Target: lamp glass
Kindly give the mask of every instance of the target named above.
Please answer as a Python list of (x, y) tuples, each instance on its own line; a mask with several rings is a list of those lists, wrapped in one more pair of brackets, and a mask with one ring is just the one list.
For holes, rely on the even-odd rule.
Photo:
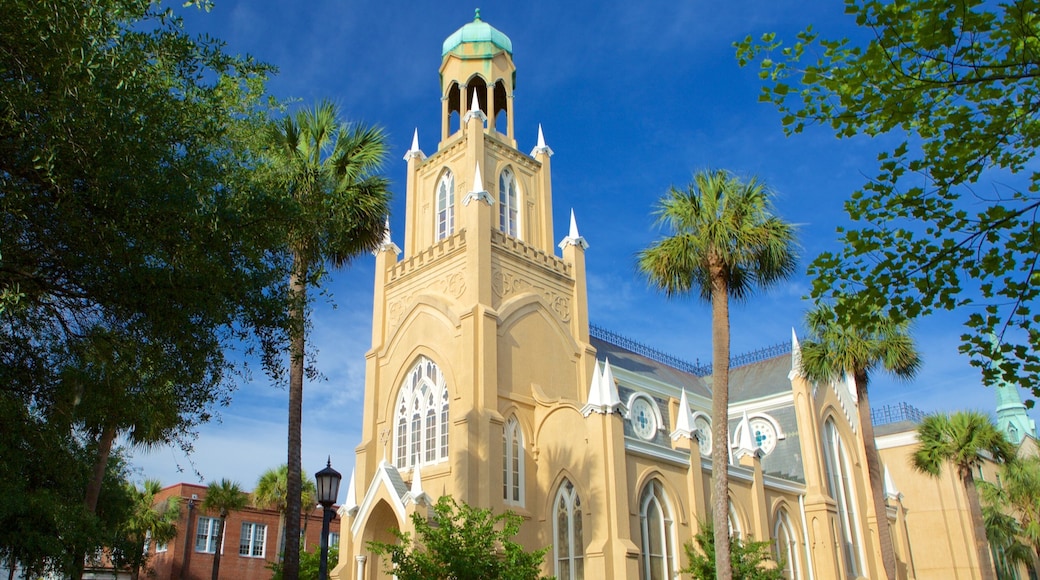
[(329, 461), (326, 467), (315, 474), (318, 501), (323, 505), (328, 506), (334, 505), (338, 496), (338, 491), (342, 477), (339, 472), (331, 468), (331, 462)]

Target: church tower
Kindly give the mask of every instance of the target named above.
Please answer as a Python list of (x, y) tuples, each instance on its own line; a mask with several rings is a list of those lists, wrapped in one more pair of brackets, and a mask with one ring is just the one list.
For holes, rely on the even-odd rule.
[[(514, 130), (514, 92), (516, 77), (510, 38), (480, 19), (479, 9), (474, 19), (444, 40), (440, 70), (442, 130), (436, 151), (428, 156), (420, 149), (417, 131), (406, 154), (407, 178), (403, 255), (390, 234), (376, 254), (372, 347), (367, 353), (363, 429), (352, 486), (342, 510), (344, 527), (339, 578), (383, 578), (383, 567), (365, 547), (369, 540), (389, 541), (388, 528), (410, 529), (410, 514), (427, 509), (431, 498), (449, 495), (472, 506), (517, 512), (533, 523), (523, 525), (520, 541), (532, 548), (552, 545), (553, 520), (546, 517), (561, 477), (582, 478), (584, 429), (576, 429), (595, 365), (595, 351), (589, 341), (583, 240), (573, 219), (557, 257), (552, 219), (551, 154), (539, 126), (535, 148), (529, 154), (518, 150)], [(551, 462), (553, 470), (538, 468)]]

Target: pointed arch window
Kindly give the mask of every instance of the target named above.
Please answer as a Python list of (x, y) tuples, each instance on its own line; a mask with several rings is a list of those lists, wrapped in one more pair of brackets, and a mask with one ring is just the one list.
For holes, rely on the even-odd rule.
[(579, 496), (572, 483), (565, 478), (559, 487), (554, 504), (554, 541), (553, 545), (555, 569), (555, 575), (558, 580), (583, 580), (584, 574), (584, 550), (582, 522), (582, 508)]
[(861, 574), (861, 566), (857, 546), (862, 545), (859, 536), (850, 465), (845, 447), (833, 419), (828, 419), (824, 426), (824, 463), (826, 474), (828, 493), (836, 501), (840, 531), (840, 556), (843, 560), (847, 577), (854, 578)]
[(514, 415), (505, 424), (503, 434), (503, 498), (507, 504), (524, 505), (525, 492), (524, 487), (524, 441), (522, 428)]
[(794, 536), (788, 513), (785, 508), (780, 508), (776, 514), (773, 532), (773, 551), (774, 557), (778, 563), (783, 562), (783, 569), (785, 577), (790, 580), (796, 580), (800, 578), (798, 564), (796, 556)]
[(658, 480), (651, 480), (644, 488), (640, 497), (640, 520), (642, 541), (641, 558), (641, 579), (646, 580), (671, 580), (676, 574), (676, 562), (674, 521), (663, 486)]
[(742, 539), (744, 538), (743, 527), (741, 524), (741, 520), (731, 499), (728, 508), (728, 519), (730, 536)]
[(447, 459), (448, 449), (448, 393), (443, 376), (436, 364), (426, 357), (420, 357), (407, 376), (400, 390), (395, 408), (396, 441), (394, 446), (396, 467), (406, 469), (416, 466), (438, 463)]
[(436, 240), (438, 241), (446, 238), (454, 233), (455, 183), (453, 173), (447, 169), (441, 177), (437, 187), (436, 218)]
[(519, 237), (519, 226), (518, 195), (517, 184), (515, 176), (510, 168), (506, 168), (501, 172), (499, 182), (499, 206), (500, 230), (508, 236)]

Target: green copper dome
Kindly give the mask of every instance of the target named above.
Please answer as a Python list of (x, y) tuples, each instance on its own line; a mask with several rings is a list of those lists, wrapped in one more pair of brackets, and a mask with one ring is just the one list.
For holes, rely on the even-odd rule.
[(494, 47), (503, 50), (512, 55), (512, 47), (511, 40), (503, 33), (480, 19), (480, 11), (478, 7), (475, 12), (474, 20), (457, 30), (444, 41), (442, 49), (442, 58), (464, 43), (489, 43), (483, 50), (478, 50), (478, 55), (492, 56), (497, 51)]

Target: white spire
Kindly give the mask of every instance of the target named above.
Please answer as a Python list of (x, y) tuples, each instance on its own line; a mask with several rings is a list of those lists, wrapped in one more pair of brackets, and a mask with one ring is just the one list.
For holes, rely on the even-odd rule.
[(884, 476), (883, 483), (885, 494), (888, 497), (898, 500), (902, 495), (895, 486), (888, 468), (886, 464), (884, 467)]
[(384, 228), (384, 235), (383, 240), (377, 249), (372, 253), (377, 256), (379, 252), (388, 251), (393, 252), (395, 256), (399, 256), (401, 252), (400, 248), (392, 241), (390, 227), (389, 217), (387, 215)]
[(609, 414), (624, 410), (624, 405), (621, 403), (610, 366), (609, 360), (605, 360), (602, 373), (597, 362), (590, 388), (587, 402), (581, 411), (586, 418), (592, 413)]
[(531, 152), (531, 156), (534, 157), (541, 153), (543, 153), (548, 156), (552, 156), (553, 152), (551, 148), (547, 146), (545, 142), (541, 124), (538, 125), (538, 135), (536, 147)]
[(579, 234), (573, 209), (571, 209), (570, 220), (570, 228), (568, 236), (563, 239), (559, 245), (561, 251), (570, 245), (575, 245), (580, 246), (583, 250), (588, 248), (589, 246), (586, 240)]
[(677, 417), (675, 430), (671, 433), (671, 439), (676, 440), (682, 438), (691, 439), (694, 437), (693, 430), (694, 420), (688, 404), (685, 388), (682, 389)]
[(795, 329), (793, 326), (791, 330), (792, 342), (792, 367), (788, 375), (789, 380), (793, 380), (797, 376), (801, 375), (801, 350)]
[(483, 200), (489, 205), (493, 205), (494, 201), (489, 192), (483, 189), (483, 182), (478, 160), (475, 166), (472, 189), (467, 195), (463, 201), (464, 205), (468, 206), (471, 201), (476, 200)]
[(487, 121), (487, 117), (480, 108), (476, 87), (474, 87), (472, 92), (471, 107), (464, 117), (463, 122), (467, 123), (470, 119), (475, 117), (480, 119), (482, 123)]
[(426, 155), (419, 149), (417, 127), (414, 132), (411, 147), (404, 156), (404, 160), (408, 161), (413, 158), (417, 158), (421, 161), (426, 159)]
[(341, 518), (355, 515), (359, 508), (356, 499), (356, 494), (355, 475), (356, 469), (352, 469), (351, 475), (349, 481), (348, 488), (344, 503), (340, 505), (337, 511), (337, 515)]
[(414, 470), (410, 491), (413, 496), (423, 493), (421, 481), (421, 470), (417, 465)]
[(410, 490), (406, 495), (405, 499), (413, 503), (422, 505), (423, 504), (428, 503), (429, 497), (423, 490), (421, 480), (421, 471), (418, 465), (416, 465), (413, 470), (413, 477)]
[(751, 430), (746, 410), (743, 412), (742, 418), (737, 428), (739, 435), (736, 445), (736, 449), (733, 456), (738, 459), (744, 455), (761, 456), (761, 452), (758, 446), (752, 441)]

